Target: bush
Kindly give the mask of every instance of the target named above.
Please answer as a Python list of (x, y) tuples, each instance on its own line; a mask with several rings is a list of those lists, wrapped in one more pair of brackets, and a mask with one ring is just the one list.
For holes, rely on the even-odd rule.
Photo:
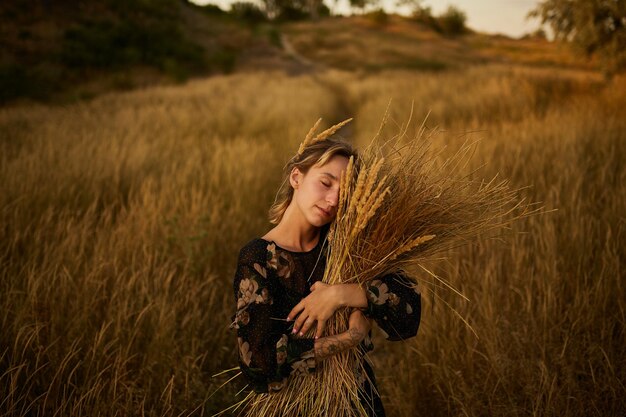
[(447, 10), (443, 13), (437, 18), (439, 27), (442, 33), (450, 35), (458, 35), (464, 33), (466, 30), (465, 24), (466, 20), (466, 16), (465, 12), (454, 6), (450, 5)]
[(375, 10), (370, 12), (368, 12), (365, 16), (365, 17), (377, 24), (381, 25), (385, 25), (388, 21), (388, 16), (387, 14), (383, 8), (379, 8)]
[(260, 9), (258, 5), (249, 2), (237, 1), (231, 5), (230, 13), (235, 17), (239, 19), (243, 20), (251, 24), (257, 24), (263, 22), (267, 20), (264, 12)]
[(417, 22), (425, 25), (439, 32), (441, 31), (439, 24), (436, 18), (432, 14), (431, 7), (423, 7), (419, 6), (413, 11), (412, 16), (413, 20)]
[(205, 69), (204, 53), (201, 47), (187, 40), (177, 26), (156, 21), (138, 23), (127, 20), (98, 20), (96, 21), (86, 21), (67, 30), (64, 35), (60, 57), (62, 62), (69, 67), (78, 68), (99, 68), (120, 69), (130, 66), (140, 64), (152, 66), (170, 73), (176, 65), (176, 73), (178, 78), (187, 73), (199, 71)]
[(298, 21), (305, 20), (310, 18), (310, 13), (302, 7), (296, 7), (288, 5), (281, 10), (279, 15), (277, 19), (279, 21)]
[(29, 67), (17, 64), (0, 65), (0, 103), (4, 103), (20, 97), (26, 97), (38, 99), (42, 99), (46, 98), (51, 87), (57, 85), (53, 82), (59, 80), (49, 80), (40, 74), (31, 71)]
[(200, 6), (198, 6), (193, 3), (188, 3), (190, 4), (197, 7), (202, 11), (207, 14), (217, 16), (224, 15), (228, 13), (222, 9), (217, 5), (212, 4), (208, 4)]
[(545, 30), (542, 28), (537, 28), (531, 35), (532, 38), (547, 40), (547, 35)]
[(323, 17), (330, 17), (331, 13), (331, 12), (328, 6), (322, 2), (319, 6), (318, 9), (318, 16)]

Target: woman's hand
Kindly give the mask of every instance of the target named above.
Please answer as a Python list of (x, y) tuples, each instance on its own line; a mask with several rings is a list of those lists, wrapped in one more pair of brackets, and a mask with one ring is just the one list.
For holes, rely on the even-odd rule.
[(317, 331), (315, 337), (316, 339), (322, 336), (327, 321), (341, 304), (339, 289), (339, 285), (332, 285), (326, 284), (320, 281), (316, 281), (311, 287), (311, 294), (301, 300), (289, 313), (287, 320), (292, 320), (299, 314), (294, 324), (292, 333), (299, 333), (302, 337), (317, 321)]
[(295, 323), (292, 332), (297, 333), (301, 336), (305, 334), (313, 325), (317, 320), (317, 331), (315, 337), (316, 339), (322, 336), (326, 322), (334, 313), (340, 307), (367, 307), (367, 300), (365, 290), (357, 284), (342, 284), (330, 285), (317, 280), (311, 287), (312, 292), (295, 306), (288, 315), (287, 320), (292, 320), (296, 315), (300, 314)]

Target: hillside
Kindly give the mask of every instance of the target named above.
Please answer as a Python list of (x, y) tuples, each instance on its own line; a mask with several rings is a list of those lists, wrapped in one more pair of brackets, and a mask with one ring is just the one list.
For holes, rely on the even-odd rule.
[(439, 70), (462, 67), (469, 65), (492, 63), (505, 63), (538, 66), (572, 67), (592, 69), (595, 65), (574, 56), (565, 46), (539, 38), (515, 39), (501, 35), (491, 35), (469, 30), (467, 34), (455, 37), (448, 37), (438, 33), (424, 25), (398, 15), (388, 15), (386, 23), (377, 23), (374, 18), (365, 16), (326, 19), (318, 22), (299, 22), (286, 25), (283, 30), (289, 38), (295, 49), (312, 61), (332, 67), (350, 70), (362, 69), (367, 70), (379, 70), (387, 68), (402, 68), (424, 70)]
[(65, 101), (89, 98), (108, 91), (182, 82), (192, 78), (226, 73), (256, 71), (260, 69), (279, 69), (291, 73), (306, 71), (312, 64), (346, 70), (377, 71), (387, 68), (399, 68), (434, 71), (495, 62), (540, 66), (558, 66), (593, 68), (593, 64), (579, 61), (563, 46), (541, 39), (514, 39), (470, 31), (461, 37), (446, 37), (408, 18), (390, 14), (383, 22), (369, 16), (329, 17), (314, 21), (250, 24), (214, 7), (199, 7), (180, 0), (161, 0), (150, 2), (109, 0), (99, 1), (17, 1), (0, 4), (0, 21), (0, 104), (22, 99)]
[(55, 99), (68, 100), (87, 98), (112, 89), (125, 89), (150, 85), (184, 81), (190, 77), (230, 72), (242, 51), (259, 47), (254, 44), (266, 44), (265, 37), (258, 38), (250, 28), (227, 14), (208, 8), (200, 8), (179, 0), (160, 0), (148, 2), (137, 0), (122, 1), (116, 0), (94, 1), (17, 1), (0, 3), (0, 103), (24, 97), (39, 100)]

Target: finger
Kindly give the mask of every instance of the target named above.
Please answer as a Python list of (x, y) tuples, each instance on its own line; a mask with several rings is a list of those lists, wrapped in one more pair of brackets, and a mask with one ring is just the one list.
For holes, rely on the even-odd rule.
[(292, 333), (295, 333), (299, 331), (308, 317), (307, 313), (304, 312), (299, 315), (294, 324), (293, 328)]
[(326, 322), (327, 321), (318, 320), (317, 328), (317, 332), (315, 336), (316, 339), (322, 337), (325, 328)]
[(304, 309), (304, 305), (301, 300), (295, 307), (294, 305), (293, 309), (290, 312), (287, 317), (287, 320), (292, 320)]
[(308, 331), (316, 320), (313, 319), (309, 316), (305, 321), (303, 326), (299, 333), (300, 336), (306, 335)]
[(311, 291), (315, 290), (317, 287), (318, 281), (316, 281), (310, 288)]

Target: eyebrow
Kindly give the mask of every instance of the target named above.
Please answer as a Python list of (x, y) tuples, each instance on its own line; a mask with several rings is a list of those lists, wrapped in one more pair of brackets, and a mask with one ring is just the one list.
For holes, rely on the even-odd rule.
[(338, 180), (338, 178), (334, 175), (330, 173), (326, 172), (323, 172), (322, 175), (326, 175), (330, 177), (335, 180)]

